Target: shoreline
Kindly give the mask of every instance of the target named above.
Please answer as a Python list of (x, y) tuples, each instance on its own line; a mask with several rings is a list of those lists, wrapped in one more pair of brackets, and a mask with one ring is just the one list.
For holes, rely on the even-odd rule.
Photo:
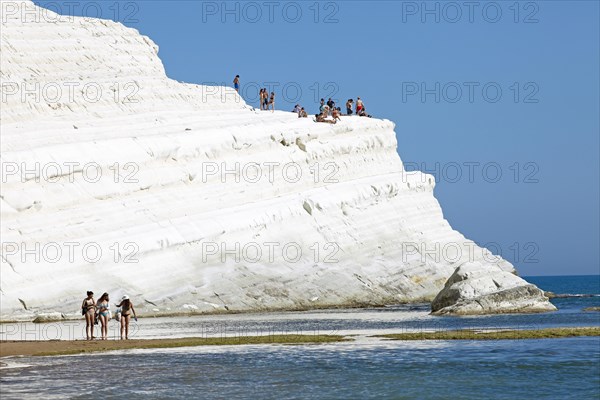
[[(10, 357), (74, 355), (123, 350), (140, 349), (164, 349), (184, 347), (212, 346), (259, 345), (292, 345), (338, 343), (354, 341), (354, 335), (333, 335), (282, 334), (278, 335), (213, 337), (198, 337), (151, 339), (113, 340), (64, 340), (36, 341), (0, 341), (0, 360)], [(513, 340), (567, 338), (578, 337), (600, 337), (600, 326), (590, 327), (548, 328), (532, 330), (509, 329), (479, 330), (456, 330), (409, 332), (373, 335), (367, 337), (380, 339), (382, 343), (393, 341), (427, 341), (468, 340)]]
[[(204, 311), (181, 311), (138, 314), (138, 319), (168, 318), (187, 317), (210, 316), (235, 315), (250, 315), (265, 314), (288, 313), (314, 312), (331, 310), (333, 311), (346, 310), (356, 310), (379, 309), (398, 307), (407, 307), (430, 306), (430, 301), (420, 301), (401, 303), (368, 303), (362, 304), (354, 302), (350, 304), (317, 306), (313, 307), (279, 308), (255, 310), (228, 310), (224, 309), (220, 310)], [(65, 318), (53, 317), (59, 312), (49, 312), (47, 313), (40, 313), (33, 318), (13, 319), (6, 319), (0, 320), (0, 324), (31, 323), (40, 324), (58, 322), (85, 320), (80, 314), (64, 314)]]
[(183, 347), (210, 346), (237, 345), (258, 345), (281, 344), (289, 345), (300, 344), (313, 344), (339, 342), (351, 340), (340, 335), (266, 335), (261, 336), (211, 337), (200, 337), (157, 339), (104, 340), (85, 340), (63, 341), (58, 340), (46, 341), (0, 341), (0, 360), (6, 357), (23, 356), (53, 356), (83, 354), (120, 350), (141, 349), (163, 349)]

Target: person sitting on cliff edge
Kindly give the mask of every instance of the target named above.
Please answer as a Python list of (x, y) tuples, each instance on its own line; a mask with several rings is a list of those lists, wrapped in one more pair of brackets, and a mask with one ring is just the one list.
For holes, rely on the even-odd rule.
[(322, 113), (316, 115), (316, 122), (321, 122), (325, 123), (336, 124), (338, 120), (334, 119), (329, 119), (327, 118), (329, 114), (329, 107), (325, 106)]
[(323, 113), (324, 110), (326, 106), (325, 104), (325, 100), (323, 98), (320, 100), (319, 113)]
[(332, 116), (334, 120), (335, 121), (340, 120), (341, 122), (341, 112), (339, 108), (334, 108), (332, 112)]
[(373, 117), (369, 114), (367, 114), (366, 109), (364, 106), (358, 114), (361, 117), (366, 117), (371, 118)]

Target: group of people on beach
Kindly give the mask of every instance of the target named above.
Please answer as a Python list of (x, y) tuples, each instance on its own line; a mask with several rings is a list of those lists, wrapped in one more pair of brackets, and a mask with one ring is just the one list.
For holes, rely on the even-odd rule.
[[(86, 321), (86, 340), (92, 340), (95, 338), (94, 333), (94, 325), (101, 324), (101, 336), (102, 340), (108, 339), (108, 323), (112, 316), (110, 309), (109, 294), (105, 292), (96, 302), (94, 299), (94, 293), (91, 291), (87, 291), (87, 296), (83, 301), (81, 308)], [(128, 339), (129, 333), (129, 323), (132, 315), (137, 322), (137, 316), (133, 304), (127, 295), (123, 295), (119, 304), (115, 304), (116, 310), (115, 319), (120, 322), (120, 329), (121, 339)]]

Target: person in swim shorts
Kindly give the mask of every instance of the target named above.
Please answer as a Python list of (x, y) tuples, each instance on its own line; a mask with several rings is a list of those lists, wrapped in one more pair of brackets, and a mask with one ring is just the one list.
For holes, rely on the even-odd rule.
[(360, 97), (357, 98), (356, 107), (356, 114), (359, 115), (360, 115), (363, 110), (364, 106), (363, 102)]

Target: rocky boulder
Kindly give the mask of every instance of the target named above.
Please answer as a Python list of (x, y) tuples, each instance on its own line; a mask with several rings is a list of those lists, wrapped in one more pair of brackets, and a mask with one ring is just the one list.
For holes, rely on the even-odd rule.
[(510, 313), (532, 313), (556, 311), (556, 307), (552, 305), (542, 290), (510, 272), (503, 270), (499, 267), (477, 263), (468, 263), (458, 267), (432, 302), (432, 315), (472, 315)]

